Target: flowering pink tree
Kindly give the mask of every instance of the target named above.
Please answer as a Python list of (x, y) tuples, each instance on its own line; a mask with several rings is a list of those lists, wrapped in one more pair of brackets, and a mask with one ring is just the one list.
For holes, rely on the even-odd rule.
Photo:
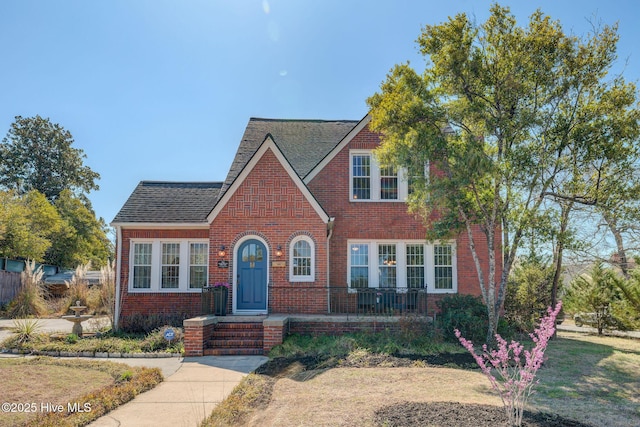
[[(456, 329), (455, 334), (463, 346), (471, 353), (483, 372), (488, 378), (493, 388), (498, 392), (505, 407), (510, 425), (521, 426), (524, 408), (528, 399), (534, 392), (533, 388), (538, 382), (535, 378), (537, 372), (544, 360), (544, 354), (549, 340), (555, 332), (555, 320), (563, 304), (559, 301), (555, 308), (548, 307), (548, 314), (542, 318), (539, 327), (530, 335), (535, 345), (531, 351), (525, 350), (522, 344), (513, 340), (509, 343), (498, 334), (495, 335), (498, 346), (497, 350), (488, 350), (486, 343), (482, 348), (482, 354), (477, 354), (474, 349), (473, 343), (462, 337), (460, 331)], [(498, 375), (493, 375), (494, 370)]]

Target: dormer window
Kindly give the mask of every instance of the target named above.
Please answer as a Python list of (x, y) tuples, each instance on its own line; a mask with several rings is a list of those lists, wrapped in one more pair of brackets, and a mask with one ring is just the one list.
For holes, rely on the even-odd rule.
[(403, 175), (403, 171), (392, 166), (382, 167), (378, 164), (370, 150), (351, 150), (350, 155), (350, 201), (405, 201), (408, 191), (408, 184), (406, 179), (401, 179)]

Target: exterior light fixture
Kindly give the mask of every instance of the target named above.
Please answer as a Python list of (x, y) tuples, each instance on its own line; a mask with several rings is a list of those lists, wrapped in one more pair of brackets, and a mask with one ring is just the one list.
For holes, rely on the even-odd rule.
[(226, 255), (225, 246), (223, 245), (221, 245), (218, 252), (218, 256), (221, 258), (224, 258)]
[(278, 245), (276, 251), (276, 257), (281, 257), (283, 254), (281, 245)]

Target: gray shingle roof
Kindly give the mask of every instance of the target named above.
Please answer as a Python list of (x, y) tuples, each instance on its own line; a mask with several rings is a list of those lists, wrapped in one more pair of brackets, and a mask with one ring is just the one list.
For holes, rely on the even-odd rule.
[(273, 139), (300, 178), (304, 178), (360, 121), (354, 120), (298, 120), (250, 118), (225, 182), (167, 182), (145, 181), (140, 182), (112, 222), (117, 223), (191, 223), (206, 222), (208, 215), (224, 192), (228, 189), (269, 134)]
[(175, 182), (141, 181), (113, 220), (114, 223), (192, 223), (205, 222), (208, 215), (218, 198), (222, 184), (221, 182)]
[(269, 133), (275, 142), (300, 178), (308, 174), (360, 121), (350, 120), (298, 120), (251, 118), (246, 128), (230, 170), (225, 181), (224, 192), (234, 181)]

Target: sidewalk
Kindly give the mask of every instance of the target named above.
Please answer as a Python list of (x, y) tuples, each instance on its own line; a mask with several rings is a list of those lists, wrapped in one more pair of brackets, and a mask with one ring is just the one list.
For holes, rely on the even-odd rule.
[[(268, 358), (261, 356), (206, 356), (201, 357), (167, 360), (163, 362), (176, 365), (177, 369), (167, 378), (165, 372), (165, 381), (153, 389), (138, 396), (135, 399), (93, 422), (88, 426), (95, 427), (127, 427), (198, 426), (210, 413), (217, 404), (226, 398), (243, 377), (267, 361)], [(130, 364), (134, 361), (137, 366), (152, 366), (161, 359), (108, 359), (113, 361)], [(171, 369), (168, 365), (165, 369)]]

